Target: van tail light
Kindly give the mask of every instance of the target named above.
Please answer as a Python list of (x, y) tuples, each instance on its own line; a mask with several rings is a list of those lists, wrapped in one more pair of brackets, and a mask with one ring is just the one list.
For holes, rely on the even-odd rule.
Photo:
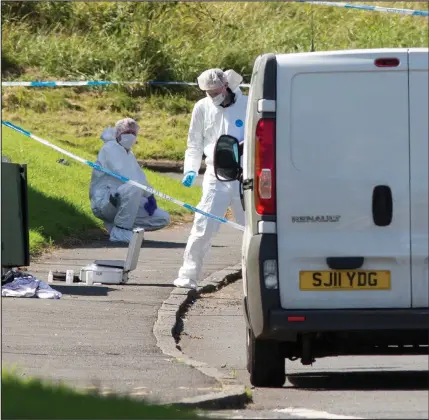
[(255, 157), (255, 182), (254, 186), (255, 194), (255, 205), (257, 213), (261, 215), (274, 215), (276, 212), (276, 188), (275, 181), (276, 177), (275, 164), (275, 119), (260, 119), (256, 128)]

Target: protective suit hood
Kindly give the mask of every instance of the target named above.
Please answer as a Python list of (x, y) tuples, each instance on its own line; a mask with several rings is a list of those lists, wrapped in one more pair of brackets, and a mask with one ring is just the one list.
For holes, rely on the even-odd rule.
[(232, 69), (229, 69), (224, 72), (225, 75), (228, 83), (228, 86), (230, 89), (236, 96), (235, 100), (237, 101), (240, 96), (242, 96), (242, 91), (240, 87), (240, 85), (243, 81), (243, 77)]
[(232, 69), (231, 69), (224, 71), (225, 77), (226, 75), (226, 80), (228, 83), (229, 88), (234, 92), (239, 86), (242, 82), (243, 81), (243, 77)]
[(100, 137), (105, 143), (112, 141), (116, 141), (116, 133), (115, 128), (109, 126), (109, 127), (105, 129), (102, 133)]

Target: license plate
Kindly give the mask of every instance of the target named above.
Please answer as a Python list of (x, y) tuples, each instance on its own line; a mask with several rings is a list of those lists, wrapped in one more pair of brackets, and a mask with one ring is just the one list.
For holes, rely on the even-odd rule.
[(339, 290), (343, 291), (368, 290), (391, 290), (390, 271), (386, 271), (342, 270), (340, 271), (300, 271), (300, 290), (305, 291), (320, 291)]

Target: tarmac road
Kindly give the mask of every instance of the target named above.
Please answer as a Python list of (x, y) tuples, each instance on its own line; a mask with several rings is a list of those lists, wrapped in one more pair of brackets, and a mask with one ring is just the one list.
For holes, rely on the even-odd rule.
[[(183, 179), (184, 175), (183, 173), (179, 173), (169, 172), (170, 173), (161, 174), (167, 176), (180, 181)], [(197, 186), (202, 187), (202, 183), (204, 175), (205, 174), (199, 174), (195, 179), (193, 186)]]
[[(135, 398), (144, 398), (158, 402), (169, 403), (190, 397), (196, 397), (219, 391), (219, 383), (195, 369), (161, 353), (152, 330), (158, 316), (158, 310), (174, 288), (172, 283), (183, 260), (183, 254), (191, 225), (184, 224), (154, 232), (146, 232), (136, 269), (130, 273), (129, 283), (122, 285), (87, 286), (76, 283), (72, 286), (56, 280), (51, 286), (64, 294), (60, 300), (21, 298), (2, 298), (2, 366), (17, 366), (23, 377), (36, 376), (80, 388), (97, 386), (103, 394), (116, 393), (127, 393)], [(125, 259), (126, 245), (108, 242), (106, 234), (104, 239), (88, 244), (75, 245), (71, 248), (59, 249), (31, 263), (27, 271), (39, 279), (46, 281), (49, 270), (56, 271), (74, 270), (78, 275), (80, 268), (98, 259), (116, 260)], [(241, 241), (235, 230), (221, 225), (219, 233), (214, 239), (212, 248), (205, 262), (204, 278), (239, 262)]]
[[(252, 389), (254, 402), (243, 410), (232, 410), (221, 413), (212, 413), (213, 417), (236, 418), (386, 418), (396, 419), (403, 418), (428, 419), (428, 356), (412, 356), (368, 357), (360, 356), (320, 359), (316, 360), (313, 366), (302, 366), (299, 361), (286, 361), (288, 380), (283, 388), (275, 389)], [(245, 326), (241, 305), (242, 291), (242, 281), (240, 280), (213, 294), (207, 294), (196, 302), (186, 317), (181, 345), (184, 353), (196, 360), (205, 362), (236, 377), (242, 383), (250, 386), (248, 374), (246, 369)]]

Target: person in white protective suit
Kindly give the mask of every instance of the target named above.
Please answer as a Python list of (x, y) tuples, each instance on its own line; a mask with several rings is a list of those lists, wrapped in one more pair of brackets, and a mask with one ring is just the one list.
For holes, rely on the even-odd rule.
[[(204, 152), (206, 159), (206, 170), (203, 181), (203, 193), (197, 208), (218, 216), (223, 217), (230, 206), (237, 223), (244, 225), (244, 214), (239, 193), (239, 181), (221, 182), (216, 179), (213, 164), (214, 147), (219, 137), (225, 134), (233, 136), (240, 142), (244, 141), (244, 127), (248, 97), (243, 95), (239, 86), (243, 78), (233, 70), (210, 69), (203, 72), (197, 79), (199, 88), (206, 92), (206, 97), (197, 102), (193, 109), (185, 154), (183, 185), (190, 187), (198, 173)], [(184, 262), (174, 283), (175, 287), (196, 288), (202, 273), (203, 261), (210, 248), (212, 238), (219, 228), (219, 222), (200, 214), (196, 212), (193, 225), (184, 254)]]
[[(95, 216), (105, 222), (104, 224), (110, 235), (110, 242), (130, 242), (133, 228), (140, 227), (148, 231), (152, 231), (162, 229), (170, 223), (170, 215), (165, 211), (157, 207), (156, 199), (152, 194), (137, 187), (123, 182), (118, 179), (93, 168), (89, 194), (91, 203), (91, 208)], [(145, 185), (149, 186), (148, 182), (131, 149), (136, 142), (139, 126), (132, 118), (125, 118), (116, 123), (115, 128), (109, 127), (102, 132), (101, 139), (105, 142), (98, 154), (97, 164), (115, 173)]]

